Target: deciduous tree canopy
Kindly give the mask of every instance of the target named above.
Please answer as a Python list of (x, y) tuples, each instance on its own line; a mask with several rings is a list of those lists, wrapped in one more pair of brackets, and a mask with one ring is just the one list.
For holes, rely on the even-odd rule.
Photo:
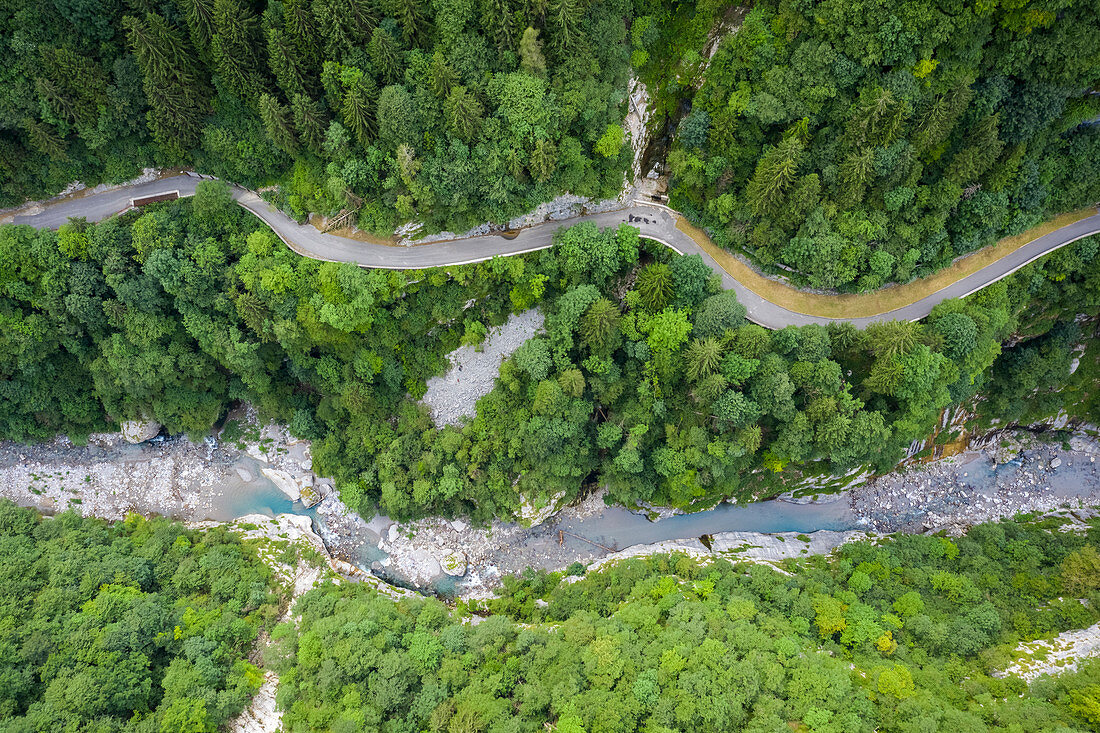
[(75, 730), (155, 731), (161, 733), (211, 733), (244, 709), (263, 678), (261, 671), (247, 660), (261, 626), (273, 627), (281, 599), (273, 591), (270, 572), (238, 539), (221, 528), (199, 533), (163, 519), (146, 521), (136, 516), (114, 525), (66, 513), (50, 519), (0, 500), (0, 651), (0, 727), (14, 731)]

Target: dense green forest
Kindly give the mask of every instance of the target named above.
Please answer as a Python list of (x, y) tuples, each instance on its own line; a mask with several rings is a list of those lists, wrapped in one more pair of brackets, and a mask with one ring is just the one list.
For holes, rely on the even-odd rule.
[(213, 733), (221, 724), (242, 711), (261, 682), (262, 672), (248, 660), (261, 627), (274, 627), (282, 600), (273, 590), (270, 572), (237, 537), (220, 528), (199, 533), (164, 519), (146, 520), (136, 517), (112, 524), (67, 513), (51, 519), (3, 500), (0, 504), (0, 700), (0, 729), (12, 733), (39, 731), (130, 731), (152, 733)]
[(0, 8), (0, 207), (58, 190), (72, 180), (120, 180), (134, 175), (142, 165), (189, 165), (247, 186), (284, 180), (287, 205), (300, 217), (310, 210), (331, 213), (364, 198), (359, 220), (364, 227), (385, 231), (414, 216), (435, 226), (461, 227), (514, 216), (565, 190), (592, 197), (617, 193), (631, 153), (621, 131), (630, 49), (625, 30), (633, 9), (625, 0), (311, 0), (135, 0), (42, 2), (18, 0)]
[(964, 538), (913, 536), (844, 545), (834, 556), (784, 562), (785, 573), (764, 565), (720, 559), (704, 564), (676, 555), (632, 559), (580, 578), (541, 573), (509, 580), (502, 598), (487, 602), (494, 615), (463, 622), (436, 600), (393, 602), (359, 586), (326, 586), (300, 600), (301, 624), (277, 629), (284, 652), (279, 695), (286, 731), (424, 731), (475, 732), (537, 731), (547, 723), (560, 733), (611, 733), (635, 731), (850, 733), (931, 731), (1045, 733), (1100, 730), (1100, 661), (1086, 662), (1080, 671), (1028, 685), (1018, 678), (995, 679), (989, 673), (1007, 665), (1016, 642), (1093, 624), (1100, 616), (1100, 526), (1087, 533), (1049, 532), (1027, 524), (1007, 523), (977, 526)]
[[(301, 258), (232, 201), (224, 184), (207, 182), (192, 200), (166, 203), (92, 226), (74, 222), (56, 232), (0, 226), (0, 436), (28, 442), (66, 433), (77, 439), (121, 419), (153, 418), (173, 433), (206, 434), (236, 401), (247, 400), (313, 443), (314, 468), (334, 478), (347, 504), (368, 516), (379, 509), (396, 518), (464, 514), (478, 519), (515, 514), (522, 498), (575, 497), (591, 481), (607, 484), (613, 501), (687, 507), (731, 496), (748, 500), (777, 490), (772, 470), (839, 470), (866, 464), (889, 470), (914, 440), (931, 434), (943, 408), (983, 393), (1009, 417), (1022, 413), (1037, 379), (1052, 393), (1069, 378), (1068, 358), (998, 360), (1002, 341), (1021, 333), (1011, 354), (1058, 338), (1062, 344), (1091, 336), (1100, 308), (1100, 241), (1094, 237), (1079, 241), (965, 300), (944, 302), (923, 323), (888, 323), (860, 331), (848, 324), (767, 330), (744, 321), (744, 309), (701, 261), (640, 241), (634, 228), (600, 231), (589, 223), (561, 231), (556, 247), (526, 257), (500, 258), (481, 264), (413, 272), (371, 270)], [(527, 342), (502, 367), (499, 381), (468, 425), (437, 430), (417, 400), (454, 346), (480, 341), (489, 325), (535, 305), (546, 313), (546, 333)], [(1084, 385), (1092, 397), (1073, 406), (1082, 417), (1098, 419), (1092, 385)], [(1096, 374), (1095, 358), (1081, 373)]]
[(564, 572), (531, 572), (507, 579), (497, 598), (449, 607), (432, 598), (390, 599), (366, 585), (327, 583), (299, 598), (293, 622), (275, 624), (282, 598), (273, 592), (270, 574), (238, 538), (220, 527), (197, 533), (171, 521), (134, 518), (112, 524), (67, 513), (51, 519), (0, 501), (0, 581), (0, 730), (76, 730), (211, 733), (245, 706), (261, 680), (261, 670), (248, 661), (261, 628), (270, 629), (273, 642), (263, 659), (281, 675), (277, 697), (286, 731), (431, 731), (497, 733), (541, 730), (547, 722), (563, 733), (611, 733), (617, 731), (793, 731), (800, 733), (951, 730), (1068, 733), (1100, 730), (1100, 660), (1030, 685), (1018, 678), (991, 676), (1012, 663), (1017, 643), (1091, 625), (1100, 618), (1100, 524), (1063, 532), (1057, 519), (980, 525), (961, 538), (909, 535), (845, 544), (831, 556), (785, 560), (777, 568), (731, 557), (700, 561), (673, 554), (630, 559), (594, 572), (577, 563)]
[(679, 122), (668, 161), (672, 175), (672, 205), (706, 226), (714, 239), (804, 286), (860, 291), (925, 275), (1005, 234), (1023, 231), (1054, 212), (1067, 211), (1100, 201), (1100, 95), (1100, 17), (1095, 0), (984, 3), (914, 0), (886, 3), (857, 0), (784, 1), (756, 3), (737, 32), (723, 41), (708, 65), (699, 57), (700, 28), (671, 23), (663, 45), (680, 59), (662, 76), (651, 70), (665, 107), (689, 100), (690, 112)]

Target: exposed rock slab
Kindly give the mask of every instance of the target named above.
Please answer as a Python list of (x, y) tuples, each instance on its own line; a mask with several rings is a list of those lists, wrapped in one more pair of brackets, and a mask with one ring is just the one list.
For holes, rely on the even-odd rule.
[(491, 391), (498, 375), (501, 363), (541, 329), (545, 316), (537, 309), (531, 309), (519, 315), (512, 315), (505, 324), (491, 329), (486, 340), (479, 347), (463, 346), (449, 354), (451, 367), (445, 375), (429, 379), (423, 401), (429, 408), (434, 422), (438, 427), (461, 424), (465, 418), (474, 415), (477, 400)]
[(551, 495), (545, 503), (540, 502), (532, 498), (523, 496), (518, 516), (521, 522), (527, 526), (532, 527), (542, 524), (558, 510), (558, 505), (565, 496), (565, 492)]
[(680, 552), (698, 558), (725, 556), (733, 560), (740, 559), (772, 563), (791, 558), (827, 554), (843, 544), (868, 538), (867, 533), (860, 531), (841, 531), (821, 530), (807, 535), (793, 532), (777, 533), (727, 532), (711, 535), (709, 550), (698, 538), (690, 538), (635, 545), (607, 556), (589, 566), (590, 571), (633, 557), (676, 552)]
[(1063, 632), (1050, 640), (1038, 640), (1021, 643), (1016, 650), (1021, 659), (1001, 672), (995, 672), (994, 676), (1003, 677), (1011, 675), (1020, 677), (1029, 682), (1045, 675), (1053, 676), (1066, 672), (1076, 671), (1081, 661), (1088, 658), (1100, 656), (1100, 623), (1084, 629)]
[(265, 476), (281, 491), (285, 494), (293, 501), (297, 501), (301, 499), (301, 488), (297, 480), (285, 471), (266, 467), (261, 469), (261, 473)]
[(264, 672), (263, 682), (254, 696), (250, 705), (242, 714), (227, 724), (227, 730), (231, 733), (275, 733), (282, 728), (282, 712), (276, 708), (276, 693), (279, 679), (275, 672), (268, 670)]

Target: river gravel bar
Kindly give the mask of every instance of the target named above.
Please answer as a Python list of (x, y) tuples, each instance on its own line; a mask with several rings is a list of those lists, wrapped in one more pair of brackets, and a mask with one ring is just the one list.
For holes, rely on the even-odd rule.
[(233, 469), (234, 457), (211, 443), (194, 444), (184, 438), (160, 439), (138, 445), (127, 444), (118, 434), (93, 435), (89, 446), (75, 446), (65, 437), (31, 446), (7, 442), (0, 443), (0, 495), (24, 506), (33, 506), (47, 513), (75, 510), (82, 515), (121, 520), (129, 512), (167, 515), (184, 519), (201, 520), (210, 518), (216, 491), (228, 482), (241, 480)]

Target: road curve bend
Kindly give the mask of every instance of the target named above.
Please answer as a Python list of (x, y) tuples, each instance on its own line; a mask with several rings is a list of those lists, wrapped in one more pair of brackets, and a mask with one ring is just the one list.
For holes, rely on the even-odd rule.
[[(897, 309), (857, 318), (831, 318), (804, 314), (779, 305), (758, 294), (721, 267), (693, 238), (676, 226), (680, 215), (664, 206), (643, 205), (531, 226), (510, 237), (497, 234), (404, 247), (374, 244), (323, 233), (311, 225), (300, 225), (252, 192), (233, 185), (233, 197), (240, 205), (266, 223), (294, 252), (317, 260), (354, 263), (364, 267), (391, 269), (418, 269), (475, 263), (496, 257), (523, 254), (552, 246), (553, 235), (558, 229), (589, 220), (604, 229), (626, 223), (638, 228), (642, 236), (664, 244), (682, 255), (698, 254), (721, 278), (724, 287), (735, 291), (750, 320), (768, 328), (847, 321), (861, 328), (875, 322), (898, 320), (917, 320), (928, 315), (935, 305), (947, 299), (964, 297), (1005, 277), (1033, 261), (1065, 245), (1100, 232), (1100, 212), (1039, 237), (985, 267), (925, 297)], [(193, 195), (201, 178), (195, 174), (184, 174), (155, 181), (46, 204), (39, 213), (15, 216), (12, 222), (40, 228), (57, 228), (71, 217), (83, 217), (94, 223), (130, 208), (131, 200), (176, 191), (181, 196)]]

